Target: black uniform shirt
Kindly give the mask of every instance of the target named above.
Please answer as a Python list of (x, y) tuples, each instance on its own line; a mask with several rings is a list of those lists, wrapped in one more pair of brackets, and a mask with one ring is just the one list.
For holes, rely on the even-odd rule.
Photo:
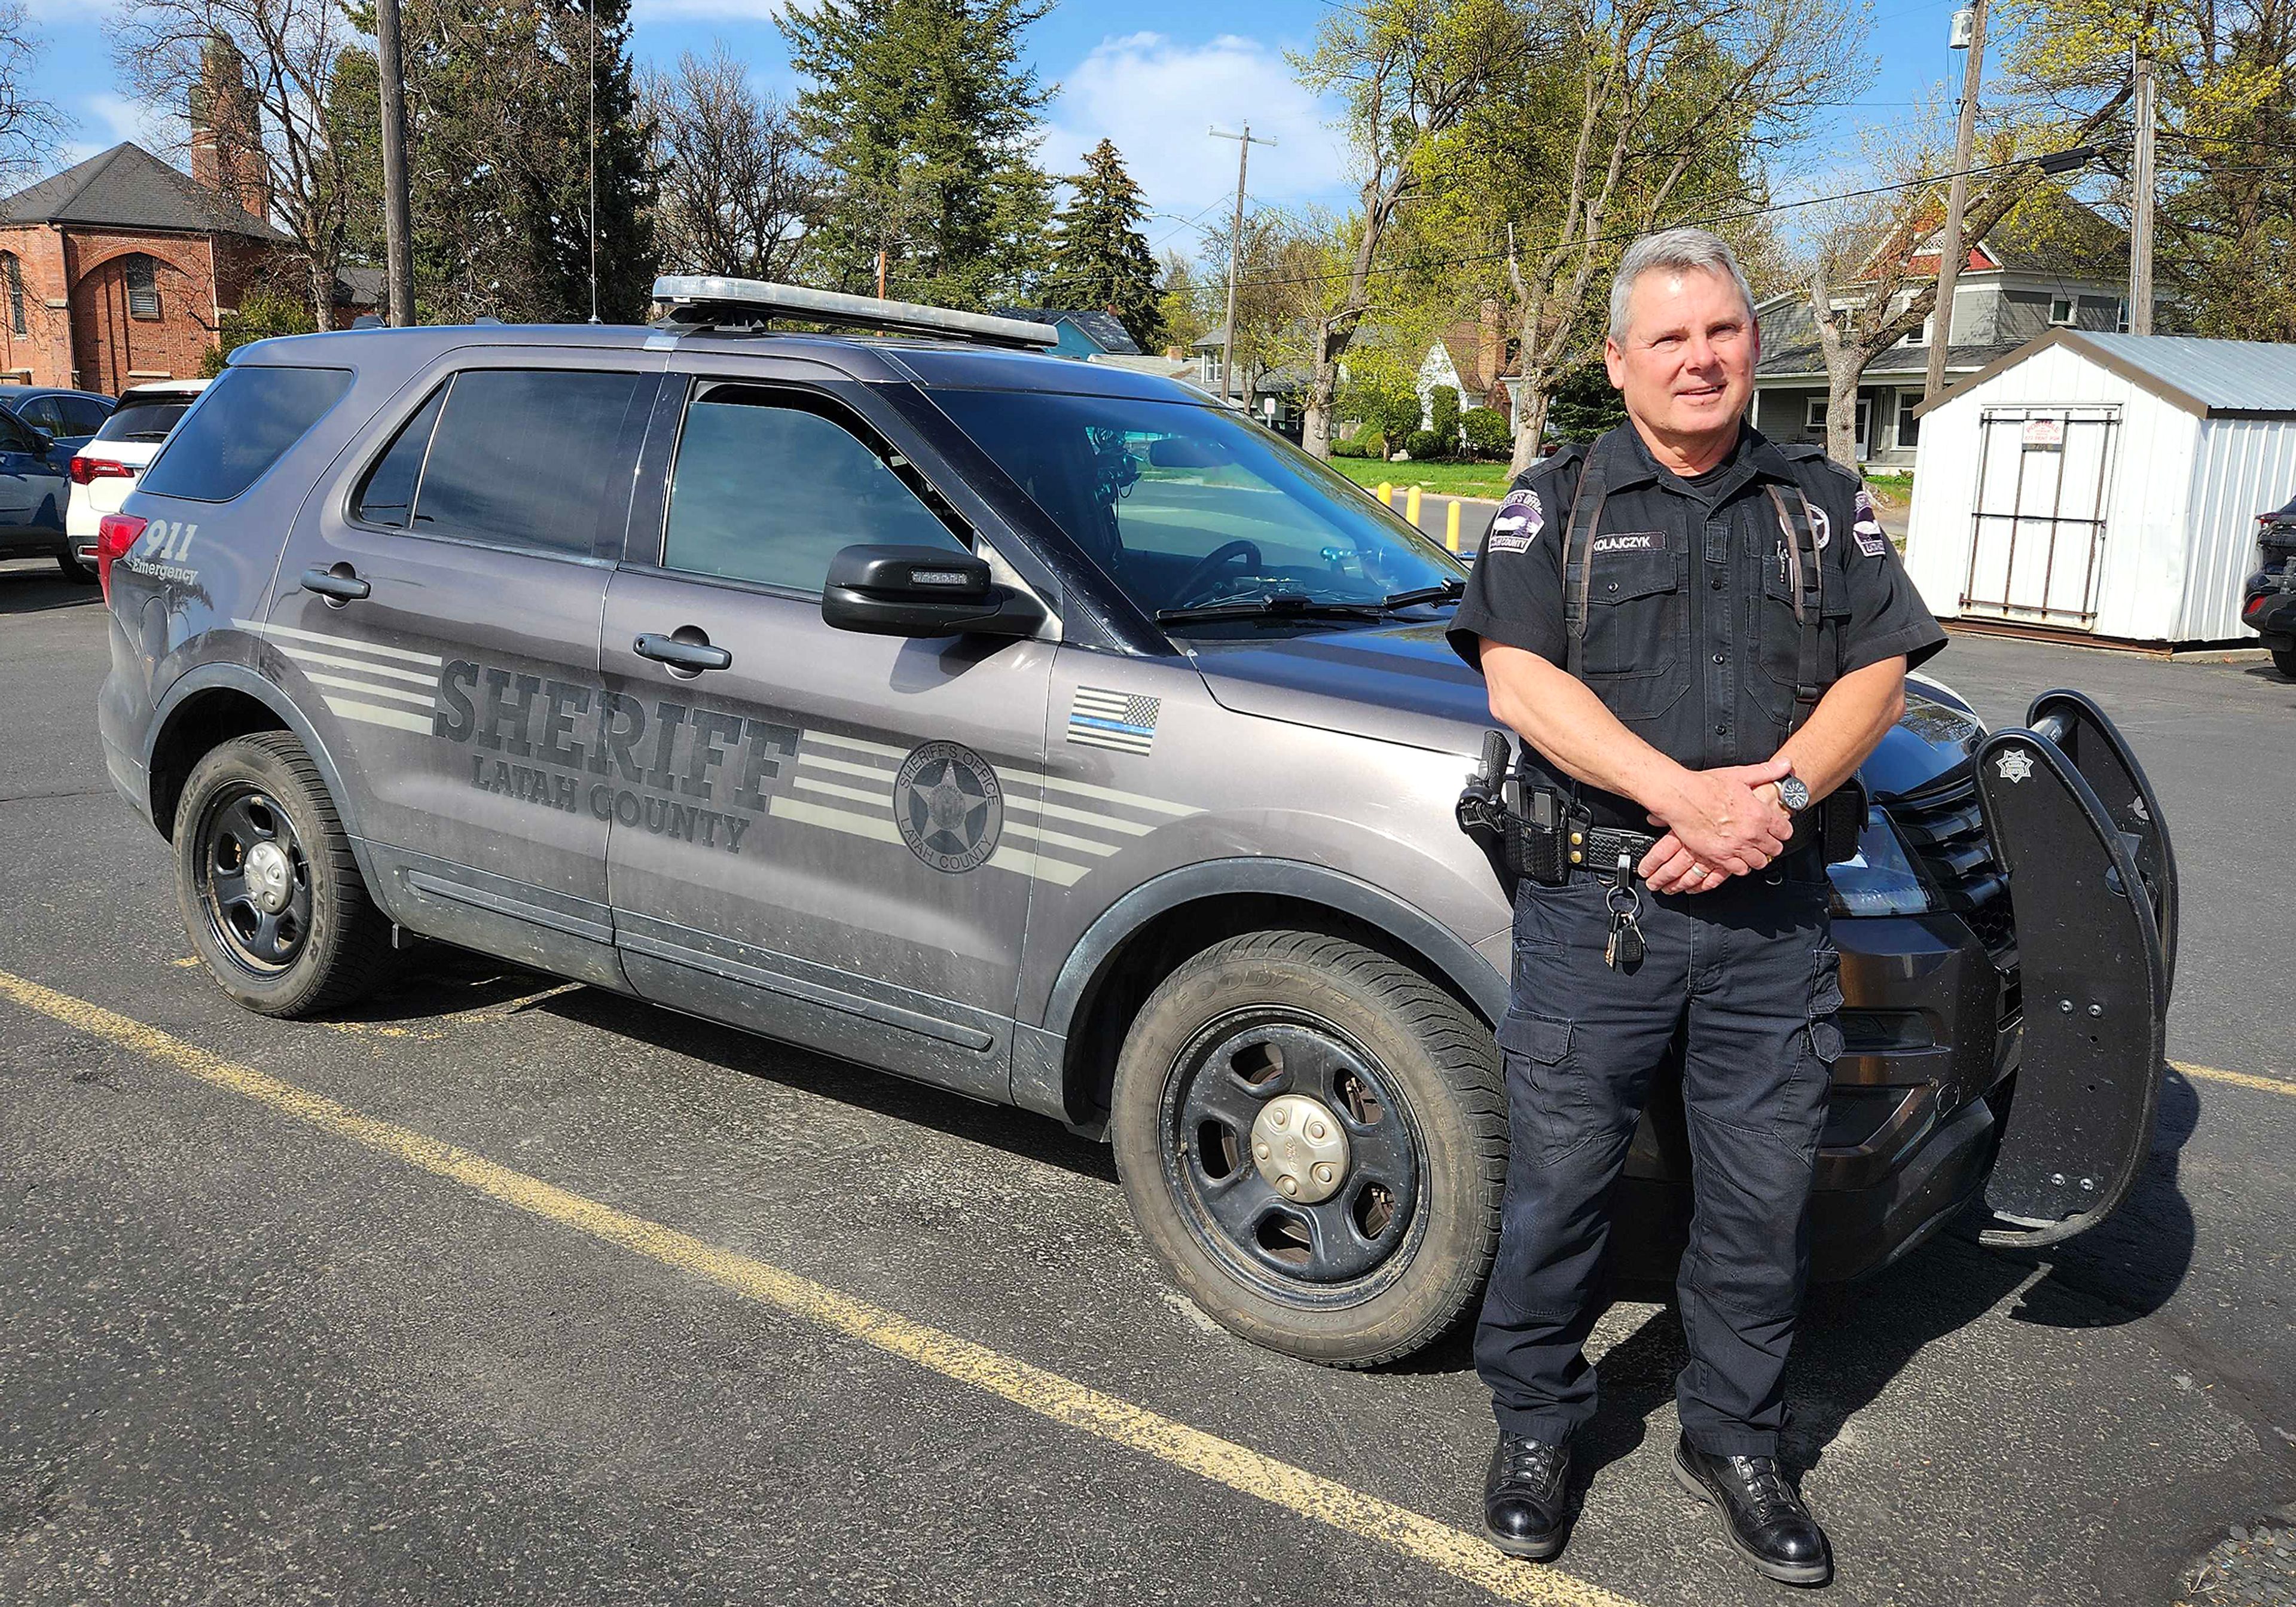
[[(1709, 472), (1685, 480), (1658, 465), (1631, 422), (1611, 430), (1585, 449), (1567, 448), (1526, 471), (1493, 519), (1448, 634), (1453, 647), (1473, 666), (1484, 636), (1568, 667), (1563, 566), (1573, 496), (1590, 452), (1609, 488), (1595, 537), (1582, 671), (1585, 682), (1627, 726), (1677, 761), (1696, 770), (1768, 759), (1785, 741), (1793, 715), (1801, 637), (1780, 519), (1766, 488), (1775, 485), (1791, 508), (1798, 487), (1808, 504), (1824, 570), (1818, 685), (1899, 654), (1915, 666), (1944, 645), (1946, 637), (1912, 586), (1860, 480), (1812, 447), (1778, 446), (1745, 426), (1730, 456)], [(1640, 810), (1616, 799), (1620, 823), (1643, 828)], [(1526, 744), (1524, 758), (1535, 775), (1540, 769)]]

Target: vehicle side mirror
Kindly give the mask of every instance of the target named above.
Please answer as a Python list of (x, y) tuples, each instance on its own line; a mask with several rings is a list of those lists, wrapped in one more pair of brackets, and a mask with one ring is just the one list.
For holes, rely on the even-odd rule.
[(925, 545), (856, 545), (840, 549), (832, 558), (822, 602), (822, 618), (832, 627), (866, 634), (932, 637), (972, 634), (1017, 637), (1032, 635), (1046, 618), (1042, 606), (1028, 594), (993, 582), (987, 562), (966, 553)]

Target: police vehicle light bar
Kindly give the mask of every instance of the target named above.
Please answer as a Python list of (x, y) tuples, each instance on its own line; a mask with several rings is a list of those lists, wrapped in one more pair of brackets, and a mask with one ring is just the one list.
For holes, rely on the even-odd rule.
[(669, 304), (672, 322), (691, 325), (755, 324), (777, 318), (826, 325), (945, 337), (1024, 349), (1052, 348), (1060, 338), (1054, 327), (1040, 323), (766, 282), (709, 275), (664, 275), (654, 281), (653, 299)]

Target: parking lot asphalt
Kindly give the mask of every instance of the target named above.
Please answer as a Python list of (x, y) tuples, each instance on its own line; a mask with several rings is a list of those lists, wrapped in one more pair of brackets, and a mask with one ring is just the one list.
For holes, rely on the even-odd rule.
[[(1774, 1603), (1667, 1474), (1680, 1331), (1666, 1307), (1620, 1305), (1597, 1332), (1604, 1411), (1581, 1450), (1584, 1513), (1558, 1568), (1493, 1563), (1471, 1539), (1491, 1423), (1462, 1343), (1368, 1375), (1312, 1369), (1235, 1341), (1168, 1290), (1128, 1221), (1106, 1152), (1059, 1127), (451, 951), (435, 950), (349, 1019), (291, 1024), (238, 1011), (186, 957), (167, 849), (109, 789), (91, 730), (106, 640), (93, 595), (15, 564), (0, 579), (0, 1601), (47, 1602), (1462, 1602)], [(2296, 1185), (2296, 1076), (2282, 1004), (2296, 937), (2296, 872), (2282, 849), (2296, 763), (2296, 689), (2255, 663), (2170, 662), (1961, 636), (1932, 668), (1998, 721), (2046, 685), (2082, 686), (2122, 721), (2174, 824), (2186, 898), (2160, 1134), (2136, 1198), (2108, 1226), (2054, 1250), (2013, 1258), (1948, 1236), (1871, 1283), (1818, 1297), (1795, 1352), (1791, 1454), (1838, 1550), (1833, 1600), (1870, 1604), (2168, 1603), (2203, 1552), (2296, 1498), (2296, 1351), (2288, 1304)]]

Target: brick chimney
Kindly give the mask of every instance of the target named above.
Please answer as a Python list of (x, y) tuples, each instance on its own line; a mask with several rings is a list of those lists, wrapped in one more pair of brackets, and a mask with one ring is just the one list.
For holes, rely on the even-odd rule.
[(187, 113), (191, 127), (192, 175), (195, 182), (258, 218), (267, 218), (271, 198), (266, 165), (261, 146), (259, 107), (239, 51), (220, 35), (211, 37), (202, 53), (201, 78), (189, 95)]
[(1487, 398), (1496, 381), (1502, 366), (1505, 340), (1501, 319), (1501, 304), (1496, 298), (1485, 298), (1480, 304), (1475, 381), (1478, 398)]

